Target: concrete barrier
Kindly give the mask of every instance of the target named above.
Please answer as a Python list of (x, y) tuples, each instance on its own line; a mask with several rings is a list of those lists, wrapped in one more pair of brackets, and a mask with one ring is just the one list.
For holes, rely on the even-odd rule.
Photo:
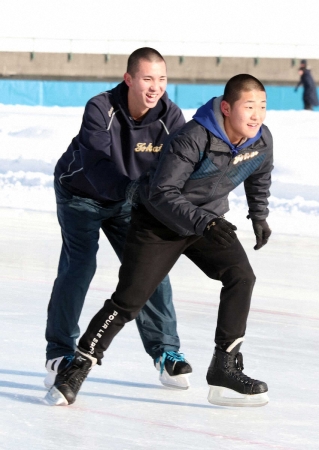
[[(126, 67), (128, 55), (115, 55), (68, 53), (1, 52), (0, 53), (0, 77), (4, 78), (21, 79), (64, 80), (117, 81), (122, 80)], [(298, 70), (300, 60), (285, 58), (272, 58), (196, 57), (164, 56), (167, 62), (169, 81), (173, 83), (223, 83), (233, 76), (239, 73), (249, 73), (259, 78), (262, 82), (281, 85), (295, 85), (299, 79)], [(319, 60), (308, 60), (308, 64), (312, 69), (313, 77), (319, 80)]]

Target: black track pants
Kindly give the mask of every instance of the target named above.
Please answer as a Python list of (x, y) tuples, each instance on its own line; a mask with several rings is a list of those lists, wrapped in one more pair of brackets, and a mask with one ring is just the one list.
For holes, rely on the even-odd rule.
[[(196, 236), (182, 237), (159, 222), (142, 207), (133, 211), (131, 227), (128, 233), (123, 261), (119, 274), (119, 282), (111, 299), (106, 301), (103, 307), (92, 319), (87, 330), (79, 341), (79, 348), (90, 353), (100, 361), (114, 337), (128, 321), (133, 320), (162, 279), (167, 275), (178, 259), (181, 254), (185, 255), (199, 267), (209, 278), (222, 281), (222, 285), (215, 338), (215, 343), (221, 345), (231, 342), (245, 334), (246, 324), (249, 311), (252, 292), (255, 282), (255, 277), (245, 252), (238, 239), (234, 243), (229, 249), (223, 249), (201, 237)], [(196, 301), (196, 291), (193, 297)]]

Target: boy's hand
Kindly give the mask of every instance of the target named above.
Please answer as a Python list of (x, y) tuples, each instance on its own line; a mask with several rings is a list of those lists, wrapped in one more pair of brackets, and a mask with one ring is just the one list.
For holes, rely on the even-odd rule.
[(237, 236), (234, 230), (237, 230), (237, 227), (226, 220), (220, 217), (215, 219), (208, 224), (204, 232), (204, 237), (211, 242), (215, 243), (224, 248), (227, 248), (231, 246), (237, 238)]

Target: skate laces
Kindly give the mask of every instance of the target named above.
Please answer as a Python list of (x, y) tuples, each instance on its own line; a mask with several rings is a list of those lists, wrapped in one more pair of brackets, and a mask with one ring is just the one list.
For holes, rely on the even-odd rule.
[(233, 364), (227, 365), (229, 370), (229, 373), (235, 378), (239, 381), (246, 384), (251, 384), (255, 381), (253, 379), (246, 375), (242, 372), (244, 368), (243, 361), (243, 357), (242, 353), (238, 352), (234, 357), (232, 363), (233, 361)]
[(83, 382), (86, 378), (91, 368), (91, 366), (90, 365), (85, 363), (82, 367), (80, 367), (74, 363), (67, 368), (63, 374), (64, 382), (70, 386), (74, 393), (78, 392)]
[[(162, 374), (165, 368), (165, 363), (166, 359), (171, 361), (174, 362), (184, 362), (185, 360), (184, 354), (174, 351), (167, 351), (169, 352), (165, 352), (161, 355), (160, 372)], [(159, 357), (154, 361), (157, 363), (160, 361), (160, 357)]]

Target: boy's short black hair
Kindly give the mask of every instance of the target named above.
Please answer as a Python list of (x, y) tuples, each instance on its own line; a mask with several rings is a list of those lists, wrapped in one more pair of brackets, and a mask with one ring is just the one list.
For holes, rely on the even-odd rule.
[(136, 50), (129, 56), (127, 64), (127, 73), (129, 73), (133, 78), (136, 73), (137, 72), (139, 67), (139, 63), (141, 59), (151, 62), (158, 62), (163, 61), (165, 64), (165, 61), (162, 55), (156, 50), (152, 48), (148, 47), (143, 47)]
[(229, 79), (225, 86), (224, 92), (223, 99), (227, 102), (232, 106), (240, 97), (242, 92), (245, 91), (245, 92), (254, 90), (261, 91), (265, 92), (265, 88), (263, 84), (259, 80), (253, 76), (249, 74), (239, 74)]

